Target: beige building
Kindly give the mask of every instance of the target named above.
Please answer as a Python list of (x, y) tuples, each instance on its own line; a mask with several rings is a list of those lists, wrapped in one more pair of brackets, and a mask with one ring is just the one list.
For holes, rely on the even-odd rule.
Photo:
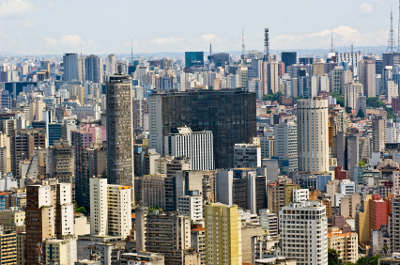
[(1, 225), (6, 229), (17, 230), (19, 226), (20, 227), (23, 227), (25, 224), (25, 211), (20, 210), (17, 208), (9, 208), (11, 209), (1, 210), (0, 213), (0, 225)]
[(15, 231), (11, 230), (4, 230), (3, 227), (0, 227), (0, 264), (5, 265), (12, 265), (16, 264), (17, 260), (17, 236)]
[(335, 227), (329, 229), (328, 238), (328, 243), (329, 249), (335, 249), (339, 255), (340, 259), (346, 263), (351, 262), (349, 263), (354, 263), (359, 259), (358, 250), (358, 233), (354, 232), (343, 233), (339, 228)]
[(77, 248), (76, 239), (72, 237), (73, 238), (59, 239), (50, 239), (46, 240), (44, 245), (45, 259), (45, 264), (48, 265), (55, 264), (70, 265), (74, 265), (77, 260)]
[(329, 146), (328, 123), (329, 118), (328, 115), (328, 100), (316, 97), (313, 99), (308, 99), (298, 100), (297, 104), (298, 154), (298, 168), (300, 172), (315, 173), (324, 173), (329, 171)]

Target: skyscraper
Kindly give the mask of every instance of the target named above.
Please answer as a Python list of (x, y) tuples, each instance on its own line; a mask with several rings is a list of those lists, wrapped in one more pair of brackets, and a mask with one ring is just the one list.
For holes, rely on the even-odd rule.
[(298, 144), (298, 168), (300, 172), (317, 173), (329, 172), (329, 145), (328, 138), (329, 140), (328, 131), (328, 100), (317, 97), (313, 99), (305, 99), (297, 101)]
[(228, 168), (233, 166), (234, 144), (250, 142), (256, 133), (256, 94), (238, 90), (224, 90), (214, 91), (200, 90), (198, 91), (158, 93), (153, 93), (149, 98), (149, 121), (150, 131), (149, 144), (150, 148), (156, 149), (158, 153), (165, 154), (164, 146), (165, 146), (164, 137), (168, 135), (172, 130), (185, 125), (189, 127), (194, 131), (211, 130), (213, 134), (214, 152), (215, 164), (216, 168)]
[(287, 67), (297, 63), (297, 53), (295, 52), (282, 52), (281, 54), (281, 58), (282, 62), (285, 64), (285, 69), (287, 69)]
[(207, 264), (242, 265), (241, 236), (241, 226), (240, 215), (238, 211), (238, 207), (236, 205), (232, 206), (228, 206), (220, 203), (214, 203), (205, 207), (205, 217), (206, 239), (206, 256)]
[(274, 126), (274, 136), (275, 140), (274, 145), (274, 154), (278, 157), (280, 166), (283, 173), (287, 173), (298, 169), (298, 155), (297, 130), (297, 126), (296, 121), (288, 120), (287, 119)]
[(304, 265), (312, 264), (317, 265), (324, 265), (328, 264), (328, 224), (325, 207), (320, 202), (314, 201), (302, 201), (304, 202), (292, 203), (279, 211), (279, 229), (281, 233), (280, 237), (281, 243), (281, 254), (286, 257), (296, 259), (297, 264)]
[(214, 168), (213, 135), (211, 131), (193, 131), (188, 127), (181, 127), (177, 128), (177, 132), (171, 133), (165, 137), (165, 146), (166, 154), (177, 157), (185, 157), (190, 158), (191, 168), (193, 170), (213, 170)]
[(107, 95), (106, 93), (107, 107), (106, 115), (107, 121), (107, 172), (108, 182), (111, 184), (127, 185), (133, 187), (134, 178), (133, 163), (133, 129), (132, 124), (133, 120), (132, 115), (132, 96), (131, 81), (127, 75), (118, 74), (111, 76), (107, 86)]
[(372, 123), (372, 146), (373, 152), (384, 152), (385, 150), (385, 119), (381, 116), (377, 116), (373, 118)]
[(364, 88), (364, 95), (367, 97), (376, 97), (377, 95), (376, 80), (376, 68), (375, 59), (370, 57), (364, 57), (364, 59), (360, 61), (359, 66), (359, 79)]
[(101, 83), (103, 79), (102, 70), (102, 66), (100, 57), (95, 55), (90, 55), (85, 58), (85, 80), (94, 82), (95, 83)]
[(74, 53), (66, 53), (63, 57), (64, 77), (64, 81), (78, 81), (79, 79), (79, 69), (78, 54)]

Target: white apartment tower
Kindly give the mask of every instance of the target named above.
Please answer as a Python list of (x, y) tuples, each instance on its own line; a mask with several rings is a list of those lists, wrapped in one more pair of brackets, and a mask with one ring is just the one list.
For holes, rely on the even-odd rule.
[(108, 231), (109, 235), (115, 235), (120, 236), (125, 239), (129, 236), (132, 227), (131, 218), (131, 187), (129, 186), (113, 185), (109, 184), (108, 187)]
[(298, 168), (298, 152), (297, 125), (295, 121), (286, 119), (286, 120), (282, 121), (274, 126), (274, 140), (275, 138), (274, 146), (274, 150), (275, 154), (279, 159), (280, 164), (282, 169), (287, 172), (293, 171)]
[(90, 178), (90, 205), (91, 235), (97, 235), (104, 236), (108, 235), (119, 236), (124, 239), (130, 235), (131, 225), (131, 187), (127, 186), (111, 184), (107, 184), (107, 179), (103, 178)]
[(90, 178), (90, 220), (91, 234), (94, 235), (106, 236), (108, 233), (108, 200), (107, 191), (108, 187), (106, 178)]
[(328, 111), (328, 100), (317, 97), (313, 99), (302, 99), (297, 102), (298, 144), (298, 168), (300, 172), (317, 173), (329, 172), (329, 153), (328, 118), (329, 120)]
[(188, 127), (181, 127), (177, 129), (177, 133), (171, 133), (167, 136), (165, 136), (165, 149), (166, 155), (170, 155), (176, 157), (186, 157), (190, 159), (191, 166), (192, 170), (212, 170), (215, 168), (214, 163), (213, 138), (212, 131), (204, 130), (206, 131), (192, 131), (192, 129)]
[(360, 83), (356, 82), (352, 82), (345, 85), (344, 98), (345, 102), (345, 106), (357, 111), (361, 108), (360, 102), (360, 97), (363, 96), (363, 85)]
[(302, 201), (304, 202), (292, 203), (288, 206), (282, 208), (279, 213), (279, 225), (281, 245), (281, 254), (286, 257), (296, 259), (298, 265), (324, 265), (328, 264), (328, 226), (325, 206), (316, 201)]

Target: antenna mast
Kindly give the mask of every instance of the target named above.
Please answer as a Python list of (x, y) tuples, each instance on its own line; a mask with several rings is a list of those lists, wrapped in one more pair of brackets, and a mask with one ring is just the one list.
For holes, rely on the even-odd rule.
[(270, 59), (270, 55), (269, 38), (269, 28), (265, 28), (264, 33), (264, 61), (269, 61)]
[(242, 59), (246, 58), (245, 57), (245, 40), (244, 33), (244, 29), (242, 29)]
[(397, 48), (397, 52), (400, 52), (400, 0), (399, 1), (399, 12), (398, 16), (399, 14), (398, 23), (398, 41), (397, 45), (398, 44)]
[(391, 9), (390, 18), (390, 26), (389, 35), (388, 46), (389, 52), (393, 52), (394, 50), (394, 38), (393, 21), (393, 12)]

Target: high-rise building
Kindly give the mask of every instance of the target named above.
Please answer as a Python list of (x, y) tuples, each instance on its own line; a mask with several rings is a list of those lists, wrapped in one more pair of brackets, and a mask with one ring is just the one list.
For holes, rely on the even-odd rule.
[(329, 73), (329, 77), (330, 91), (336, 93), (342, 94), (344, 91), (345, 80), (344, 75), (344, 68), (341, 66), (337, 66)]
[(90, 55), (85, 58), (85, 80), (94, 82), (95, 83), (101, 83), (103, 79), (102, 68), (101, 58), (98, 56), (94, 55)]
[(392, 252), (400, 252), (400, 196), (398, 195), (394, 197), (393, 197), (391, 201), (391, 210), (392, 212), (390, 218), (390, 232), (391, 244), (391, 248)]
[(4, 229), (4, 227), (0, 225), (0, 264), (9, 265), (13, 264), (17, 264), (17, 235), (15, 231), (13, 230)]
[(265, 176), (257, 175), (256, 170), (252, 169), (239, 169), (222, 170), (217, 173), (216, 181), (217, 183), (217, 201), (230, 206), (235, 204), (236, 205), (243, 209), (249, 210), (253, 213), (257, 213), (261, 209), (266, 208), (267, 204), (266, 196), (267, 186), (267, 181)]
[(279, 158), (279, 163), (282, 173), (287, 174), (298, 169), (298, 152), (297, 125), (295, 121), (287, 119), (274, 126), (274, 140), (275, 138), (274, 147), (274, 152), (275, 156)]
[(385, 124), (386, 122), (384, 117), (380, 116), (377, 116), (373, 118), (372, 123), (372, 151), (375, 152), (384, 152), (385, 150)]
[(346, 263), (353, 263), (357, 262), (359, 256), (358, 253), (358, 234), (355, 232), (348, 232), (344, 233), (338, 227), (334, 227), (329, 229), (328, 238), (328, 245), (329, 249), (333, 249), (337, 251), (340, 259)]
[(57, 264), (74, 265), (77, 260), (77, 243), (75, 238), (66, 238), (64, 239), (47, 239), (44, 244), (43, 250), (45, 258), (45, 264)]
[(328, 119), (328, 102), (326, 99), (318, 98), (311, 99), (299, 100), (297, 104), (298, 154), (298, 168), (300, 172), (316, 173), (329, 172), (329, 164)]
[(293, 184), (291, 179), (284, 177), (285, 178), (280, 178), (275, 182), (268, 184), (267, 194), (268, 208), (272, 213), (278, 213), (284, 206), (288, 206), (291, 201), (292, 203), (293, 197), (293, 190), (300, 189), (300, 185), (296, 184)]
[(281, 245), (281, 253), (284, 257), (296, 259), (297, 264), (304, 265), (312, 264), (319, 265), (324, 265), (328, 264), (328, 225), (325, 207), (316, 201), (302, 201), (304, 202), (292, 203), (279, 211), (279, 225)]
[(237, 90), (224, 90), (214, 91), (200, 90), (198, 91), (157, 93), (153, 93), (149, 98), (149, 109), (150, 115), (149, 119), (150, 129), (149, 146), (161, 154), (165, 154), (164, 145), (164, 137), (168, 135), (172, 129), (186, 125), (194, 131), (205, 130), (211, 130), (213, 134), (214, 152), (215, 164), (216, 168), (228, 168), (233, 166), (234, 143), (246, 143), (256, 136), (256, 94)]
[(126, 185), (134, 187), (133, 147), (132, 106), (132, 91), (131, 87), (132, 83), (127, 75), (120, 74), (111, 76), (109, 81), (107, 84), (107, 95), (106, 93), (107, 108), (106, 112), (107, 118), (107, 176), (110, 184)]
[(19, 162), (25, 160), (31, 160), (34, 154), (35, 149), (46, 148), (46, 133), (45, 129), (20, 129), (15, 131), (11, 144), (12, 164), (12, 171), (14, 175), (18, 178), (20, 178), (20, 169)]
[(91, 235), (97, 235), (104, 236), (108, 234), (108, 222), (107, 224), (108, 216), (108, 190), (107, 179), (103, 178), (90, 178), (90, 219)]
[(72, 184), (73, 196), (75, 191), (74, 166), (74, 160), (72, 148), (65, 142), (62, 142), (58, 144), (49, 148), (47, 154), (48, 155), (47, 160), (47, 168), (46, 170), (48, 175), (59, 180), (59, 182), (70, 183)]
[(285, 69), (286, 71), (287, 67), (293, 65), (297, 63), (297, 53), (295, 52), (282, 52), (281, 55), (281, 59), (282, 61), (285, 65)]
[(97, 174), (88, 174), (87, 168), (91, 165), (87, 159), (85, 162), (84, 155), (84, 150), (89, 147), (93, 140), (93, 135), (89, 132), (81, 131), (77, 130), (73, 130), (71, 133), (71, 140), (73, 149), (75, 164), (74, 168), (75, 170), (75, 198), (79, 206), (84, 206), (88, 211), (90, 206), (89, 199), (89, 179), (94, 176), (97, 176)]
[(63, 57), (64, 77), (64, 81), (76, 81), (80, 80), (79, 77), (78, 54), (74, 53), (65, 53)]
[(109, 184), (108, 187), (108, 234), (112, 236), (121, 236), (124, 240), (130, 235), (132, 227), (131, 220), (131, 186), (126, 186)]
[(204, 67), (204, 52), (199, 52), (193, 51), (195, 52), (185, 52), (185, 68), (186, 70), (190, 70), (194, 68), (199, 68)]
[(260, 61), (262, 65), (260, 68), (262, 72), (260, 75), (262, 77), (262, 81), (263, 95), (274, 94), (278, 92), (279, 90), (279, 62), (274, 59), (272, 59), (268, 61)]
[(366, 57), (364, 57), (364, 59), (360, 61), (359, 66), (359, 79), (364, 88), (364, 95), (367, 97), (376, 97), (378, 93), (377, 94), (376, 81), (376, 73), (377, 75), (375, 60), (374, 58)]
[(205, 217), (206, 239), (206, 258), (207, 264), (242, 265), (241, 236), (241, 224), (240, 217), (237, 206), (229, 206), (219, 203), (214, 203), (205, 207)]
[(116, 56), (114, 54), (110, 54), (107, 56), (106, 63), (106, 72), (108, 76), (109, 76), (113, 75), (117, 73), (117, 63)]
[(141, 227), (144, 228), (145, 232), (144, 234), (145, 250), (149, 252), (154, 252), (163, 254), (165, 257), (165, 264), (194, 264), (192, 263), (186, 263), (190, 256), (189, 251), (191, 247), (191, 234), (190, 217), (179, 215), (175, 213), (166, 214), (154, 212), (147, 215), (144, 220), (145, 225)]
[(44, 247), (45, 240), (50, 238), (61, 239), (66, 237), (70, 237), (74, 235), (74, 221), (71, 183), (56, 183), (58, 184), (36, 185), (27, 186), (26, 224), (25, 258), (26, 264), (37, 264), (41, 258), (40, 252), (38, 250), (42, 247)]
[(203, 220), (203, 202), (202, 197), (199, 193), (198, 191), (192, 193), (192, 195), (184, 195), (177, 198), (177, 212), (185, 216), (189, 216), (192, 222), (193, 221), (199, 221)]
[(261, 167), (261, 163), (262, 159), (261, 154), (261, 148), (260, 143), (254, 142), (249, 144), (245, 143), (239, 143), (234, 145), (234, 167), (237, 168), (257, 168)]
[(107, 184), (107, 179), (103, 178), (90, 178), (90, 205), (91, 227), (91, 234), (103, 236), (109, 235), (114, 236), (119, 236), (123, 239), (125, 239), (130, 235), (131, 229), (131, 188), (130, 186), (126, 186), (111, 184)]
[(344, 93), (345, 105), (345, 106), (357, 111), (361, 108), (361, 101), (360, 97), (362, 97), (364, 92), (362, 84), (357, 82), (353, 82), (345, 85)]
[(188, 127), (179, 127), (175, 133), (171, 133), (165, 137), (165, 154), (170, 155), (176, 157), (186, 157), (190, 159), (191, 167), (192, 170), (213, 170), (214, 168), (213, 135), (211, 131), (192, 131), (192, 129)]

